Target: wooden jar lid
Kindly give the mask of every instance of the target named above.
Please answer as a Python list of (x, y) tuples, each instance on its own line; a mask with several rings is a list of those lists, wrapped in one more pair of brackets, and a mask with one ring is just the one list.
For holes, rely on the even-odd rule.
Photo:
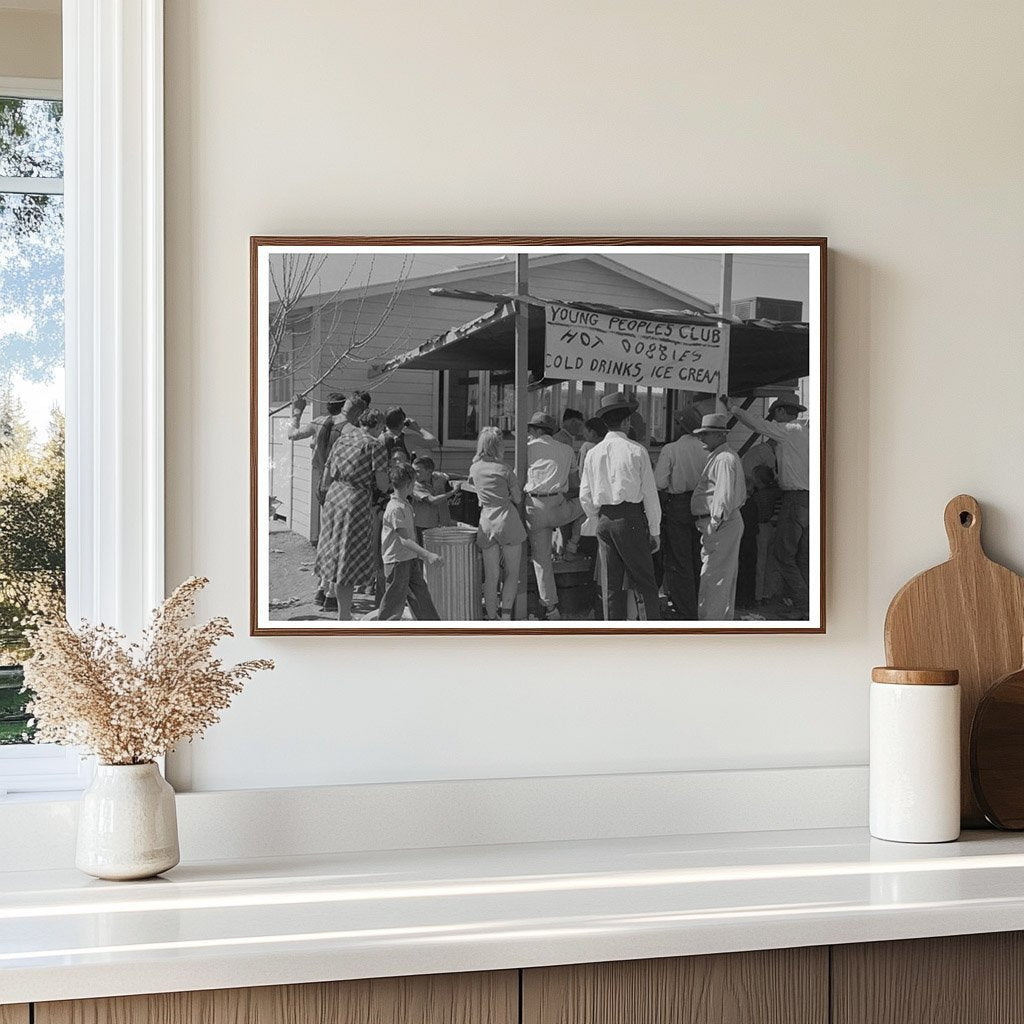
[(955, 669), (940, 669), (936, 668), (920, 669), (904, 669), (889, 667), (874, 667), (871, 676), (873, 682), (887, 684), (918, 685), (937, 685), (942, 686), (957, 685), (959, 681), (959, 671)]

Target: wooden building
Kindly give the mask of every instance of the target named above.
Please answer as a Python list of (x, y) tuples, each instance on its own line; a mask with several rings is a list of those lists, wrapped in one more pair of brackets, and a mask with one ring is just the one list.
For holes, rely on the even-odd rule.
[[(462, 476), (469, 466), (479, 429), (490, 422), (510, 429), (514, 410), (512, 374), (482, 370), (399, 370), (377, 377), (373, 368), (493, 309), (493, 304), (432, 295), (431, 287), (504, 293), (514, 290), (514, 261), (501, 259), (441, 273), (407, 278), (398, 294), (393, 281), (324, 294), (311, 292), (293, 311), (294, 327), (286, 331), (278, 370), (270, 382), (273, 415), (270, 492), (291, 529), (307, 537), (315, 526), (310, 441), (288, 441), (291, 395), (303, 391), (330, 369), (353, 339), (377, 332), (355, 357), (343, 360), (310, 395), (313, 416), (322, 415), (327, 394), (371, 390), (375, 407), (399, 406), (440, 439), (440, 446), (429, 450), (442, 471)], [(650, 277), (599, 253), (567, 253), (530, 258), (530, 290), (533, 295), (573, 302), (592, 302), (643, 310), (664, 309), (714, 312), (713, 304)], [(531, 392), (531, 406), (559, 415), (568, 406), (591, 414), (604, 391), (600, 385), (565, 383)], [(635, 391), (652, 436), (663, 441), (669, 428), (664, 388), (640, 388)]]

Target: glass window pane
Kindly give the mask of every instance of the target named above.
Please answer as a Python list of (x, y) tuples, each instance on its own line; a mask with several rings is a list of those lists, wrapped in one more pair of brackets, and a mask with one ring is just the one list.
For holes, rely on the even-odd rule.
[(63, 144), (62, 103), (58, 101), (0, 97), (0, 177), (28, 177), (63, 178)]
[(500, 428), (506, 438), (510, 437), (514, 434), (515, 420), (515, 399), (514, 372), (504, 372), (492, 371), (490, 375), (489, 394), (489, 424)]
[(18, 665), (31, 651), (31, 637), (25, 631), (25, 614), (47, 599), (64, 599), (64, 490), (63, 197), (59, 195), (28, 195), (0, 193), (0, 743), (23, 743), (28, 732)]
[(667, 393), (664, 388), (659, 387), (655, 388), (645, 389), (651, 395), (651, 416), (649, 425), (651, 440), (664, 443), (670, 440), (668, 426), (668, 410)]
[(480, 371), (453, 371), (448, 374), (447, 418), (448, 440), (476, 440), (480, 426)]

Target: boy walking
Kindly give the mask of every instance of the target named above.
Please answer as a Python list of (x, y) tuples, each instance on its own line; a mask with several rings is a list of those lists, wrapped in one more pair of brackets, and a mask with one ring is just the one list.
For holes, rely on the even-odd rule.
[(423, 575), (421, 560), (431, 564), (439, 564), (441, 555), (429, 552), (416, 542), (414, 515), (409, 499), (414, 487), (415, 475), (411, 466), (403, 462), (391, 465), (389, 473), (393, 493), (384, 512), (382, 538), (382, 553), (384, 565), (385, 589), (380, 608), (379, 620), (401, 620), (407, 603), (417, 621), (439, 620), (439, 615), (433, 602)]

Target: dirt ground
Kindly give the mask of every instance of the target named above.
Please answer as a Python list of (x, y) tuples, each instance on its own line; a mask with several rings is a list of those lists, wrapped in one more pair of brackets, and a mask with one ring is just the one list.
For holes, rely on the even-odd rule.
[(307, 540), (290, 531), (272, 526), (269, 537), (270, 549), (269, 567), (271, 618), (281, 620), (297, 620), (326, 618), (313, 601), (316, 585), (312, 572), (315, 550)]
[[(270, 619), (284, 621), (332, 620), (334, 616), (325, 613), (313, 602), (317, 586), (313, 571), (315, 548), (305, 539), (278, 524), (270, 530)], [(781, 621), (796, 619), (796, 615), (780, 601), (776, 600), (755, 609), (742, 609), (737, 612), (737, 620), (754, 621), (762, 620)], [(353, 613), (355, 618), (374, 618), (375, 614), (373, 600), (369, 595), (356, 594), (353, 603)], [(412, 617), (407, 609), (406, 617)]]
[[(317, 586), (313, 571), (315, 549), (306, 539), (277, 524), (271, 527), (269, 539), (270, 543), (269, 571), (270, 581), (270, 616), (271, 620), (292, 621), (330, 620), (335, 617), (325, 613), (313, 602)], [(356, 594), (353, 603), (353, 617), (365, 618), (374, 611), (372, 597)]]

